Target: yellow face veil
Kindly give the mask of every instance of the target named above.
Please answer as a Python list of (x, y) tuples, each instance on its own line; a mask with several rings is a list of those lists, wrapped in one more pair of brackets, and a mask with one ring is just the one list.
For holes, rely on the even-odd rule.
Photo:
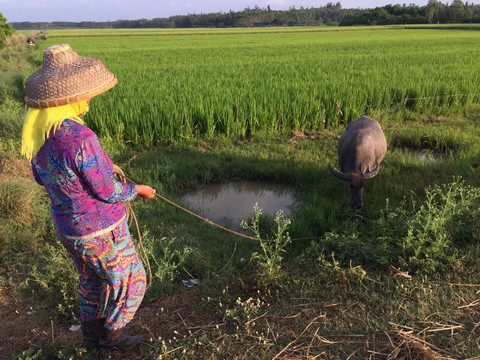
[(69, 119), (76, 122), (83, 123), (81, 116), (88, 111), (88, 100), (78, 102), (61, 106), (51, 107), (42, 109), (29, 107), (25, 119), (22, 135), (22, 141), (21, 154), (25, 156), (28, 160), (32, 159), (40, 149), (48, 137), (54, 134), (65, 119)]

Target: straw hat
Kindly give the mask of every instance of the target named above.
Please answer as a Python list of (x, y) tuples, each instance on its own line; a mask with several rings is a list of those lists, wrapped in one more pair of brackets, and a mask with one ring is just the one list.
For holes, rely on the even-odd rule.
[(117, 79), (99, 59), (79, 56), (68, 44), (61, 44), (48, 47), (43, 52), (43, 66), (26, 80), (26, 90), (25, 101), (28, 106), (36, 108), (44, 108), (60, 106), (80, 101), (89, 99), (112, 88), (117, 83)]

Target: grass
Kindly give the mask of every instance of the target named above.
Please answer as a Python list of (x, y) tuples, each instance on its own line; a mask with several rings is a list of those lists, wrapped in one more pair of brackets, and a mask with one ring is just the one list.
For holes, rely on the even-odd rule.
[[(246, 136), (233, 136), (236, 128), (218, 123), (225, 105), (206, 102), (199, 106), (195, 116), (184, 102), (177, 106), (180, 116), (156, 99), (158, 108), (140, 103), (141, 96), (125, 96), (126, 103), (114, 102), (115, 96), (108, 93), (95, 99), (85, 121), (93, 125), (106, 109), (123, 113), (109, 127), (98, 124), (102, 146), (132, 181), (153, 185), (157, 192), (178, 203), (183, 193), (195, 186), (234, 179), (257, 180), (284, 183), (299, 193), (301, 204), (282, 227), (267, 219), (255, 227), (260, 238), (292, 239), (276, 242), (277, 248), (233, 236), (196, 219), (165, 202), (137, 200), (132, 205), (139, 221), (143, 247), (152, 269), (151, 287), (127, 331), (145, 336), (144, 344), (123, 354), (104, 354), (82, 350), (79, 335), (67, 329), (78, 322), (76, 275), (72, 263), (56, 239), (48, 215), (48, 199), (28, 174), (14, 170), (22, 112), (11, 114), (15, 130), (0, 137), (0, 229), (9, 226), (0, 261), (0, 315), (4, 321), (0, 334), (5, 343), (0, 346), (0, 355), (12, 359), (302, 359), (404, 359), (475, 358), (480, 352), (478, 297), (479, 272), (478, 221), (480, 183), (477, 172), (480, 165), (478, 118), (480, 107), (474, 102), (454, 102), (435, 107), (391, 104), (387, 109), (373, 111), (386, 133), (388, 150), (379, 175), (367, 182), (364, 210), (352, 211), (342, 182), (328, 174), (327, 163), (336, 164), (336, 144), (349, 116), (327, 124), (294, 125), (287, 123), (293, 107), (282, 106), (282, 125), (279, 130), (278, 102), (273, 117), (257, 111), (258, 127)], [(240, 49), (260, 49), (268, 37), (276, 34), (271, 28), (264, 34), (238, 31), (236, 40), (226, 43), (224, 31), (202, 44), (197, 32), (140, 36), (140, 32), (129, 35), (130, 52), (155, 59), (158, 43), (148, 47), (146, 38), (158, 37), (169, 51), (164, 55), (171, 67), (163, 67), (166, 78), (175, 72), (173, 58), (184, 52), (215, 59), (220, 49), (247, 41)], [(316, 29), (300, 30), (299, 49), (316, 37), (341, 55), (350, 49), (337, 43), (341, 37), (348, 44), (358, 40), (358, 31), (338, 32), (339, 38), (326, 38)], [(142, 71), (127, 62), (121, 66), (113, 60), (114, 49), (125, 49), (125, 38), (108, 34), (110, 43), (101, 50), (120, 76)], [(393, 50), (408, 51), (393, 30), (362, 31), (362, 36)], [(235, 125), (236, 114), (252, 114), (255, 106), (234, 94), (226, 118)], [(79, 34), (69, 37), (48, 38), (41, 46), (69, 39), (92, 55), (101, 54)], [(416, 41), (416, 32), (409, 33), (409, 41), (432, 42), (437, 35), (435, 31)], [(121, 83), (133, 85), (133, 78), (120, 80), (115, 97), (130, 91)], [(14, 88), (5, 92), (15, 107), (22, 106)], [(182, 279), (199, 278), (201, 283), (192, 288), (183, 287)], [(182, 89), (174, 82), (167, 96), (183, 96)], [(152, 123), (146, 120), (152, 113), (173, 121)], [(353, 95), (344, 101), (341, 110), (355, 102)], [(441, 29), (448, 44), (455, 36)], [(248, 69), (248, 55), (237, 60)], [(280, 48), (298, 51), (277, 39)], [(201, 77), (209, 90), (212, 76)], [(187, 128), (184, 107), (194, 135)], [(38, 51), (31, 60), (38, 65)], [(179, 128), (167, 128), (177, 120)], [(193, 119), (204, 116), (205, 124)], [(210, 118), (201, 111), (217, 114)], [(201, 71), (214, 71), (205, 65)], [(298, 92), (299, 102), (306, 94)], [(316, 118), (305, 114), (308, 121)], [(302, 111), (304, 104), (295, 104)]]

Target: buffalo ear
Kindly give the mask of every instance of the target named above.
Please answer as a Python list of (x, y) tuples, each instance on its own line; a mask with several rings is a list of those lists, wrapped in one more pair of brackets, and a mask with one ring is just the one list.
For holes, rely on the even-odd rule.
[(351, 176), (348, 174), (343, 173), (335, 168), (332, 168), (329, 162), (328, 165), (329, 170), (334, 176), (343, 180), (347, 180), (347, 181), (351, 180)]
[(378, 160), (376, 163), (376, 167), (374, 170), (370, 171), (370, 165), (368, 168), (367, 172), (363, 174), (364, 181), (372, 178), (378, 174), (379, 172), (380, 166)]

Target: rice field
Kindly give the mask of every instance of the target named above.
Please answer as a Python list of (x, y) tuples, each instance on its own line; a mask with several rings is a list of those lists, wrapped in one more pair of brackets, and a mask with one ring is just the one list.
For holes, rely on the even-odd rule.
[[(407, 109), (422, 113), (441, 111), (445, 107), (463, 107), (480, 102), (480, 31), (468, 29), (388, 27), (349, 28), (305, 27), (301, 28), (197, 29), (172, 29), (64, 30), (50, 31), (40, 48), (60, 43), (67, 43), (82, 56), (99, 57), (117, 75), (119, 82), (112, 90), (94, 99), (86, 122), (101, 136), (108, 136), (137, 145), (165, 144), (192, 137), (223, 135), (229, 137), (241, 137), (263, 132), (313, 131), (345, 123), (363, 114), (375, 117), (382, 113)], [(35, 55), (40, 67), (42, 54), (39, 48)]]

